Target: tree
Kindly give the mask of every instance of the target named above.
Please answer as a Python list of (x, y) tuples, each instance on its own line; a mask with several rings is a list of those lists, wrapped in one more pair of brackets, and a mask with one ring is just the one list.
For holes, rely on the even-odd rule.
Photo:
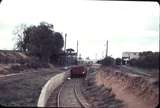
[(56, 32), (53, 31), (53, 25), (45, 22), (41, 22), (38, 26), (33, 26), (35, 25), (30, 26), (25, 29), (24, 29), (23, 33), (20, 38), (22, 37), (23, 38), (19, 41), (18, 39), (17, 46), (18, 49), (31, 55), (34, 56), (38, 57), (40, 60), (45, 62), (50, 60), (50, 57), (53, 55), (57, 55), (59, 51), (60, 51), (63, 46), (64, 43), (62, 35), (60, 33)]
[(140, 57), (145, 56), (153, 55), (153, 52), (151, 51), (143, 51), (145, 52), (140, 52), (139, 56), (140, 54)]
[(23, 33), (27, 28), (26, 24), (21, 24), (17, 26), (16, 26), (13, 32), (14, 36), (15, 34), (16, 36), (15, 40), (16, 38), (16, 44), (15, 49), (17, 49), (21, 51), (24, 51), (25, 47), (24, 49), (24, 42), (23, 44), (24, 40), (23, 42), (24, 38), (24, 33)]
[(158, 68), (159, 66), (159, 52), (155, 52), (147, 51), (146, 52), (142, 52), (140, 53), (140, 57), (137, 59), (131, 59), (129, 62), (130, 65), (132, 66), (136, 66), (142, 68)]
[(88, 57), (86, 57), (86, 60), (90, 60), (90, 58)]
[(130, 60), (129, 61), (129, 65), (134, 66), (136, 66), (138, 62), (136, 58), (135, 60), (134, 58)]
[(54, 34), (54, 38), (53, 42), (54, 40), (53, 44), (54, 42), (53, 48), (54, 46), (54, 50), (53, 53), (61, 51), (59, 50), (62, 49), (64, 45), (64, 41), (62, 35), (58, 32), (54, 32), (53, 36)]
[(115, 63), (116, 61), (116, 65), (121, 65), (122, 60), (120, 59), (122, 58), (116, 58)]
[(113, 58), (109, 56), (108, 56), (103, 59), (96, 62), (99, 63), (103, 65), (109, 66), (114, 64), (114, 58)]

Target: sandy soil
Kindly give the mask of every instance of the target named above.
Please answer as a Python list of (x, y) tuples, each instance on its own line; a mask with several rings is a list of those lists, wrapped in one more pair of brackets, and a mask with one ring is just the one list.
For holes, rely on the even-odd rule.
[(133, 74), (130, 74), (124, 73), (117, 69), (109, 68), (105, 68), (98, 70), (96, 77), (97, 86), (98, 85), (104, 84), (107, 87), (112, 87), (112, 90), (115, 95), (116, 93), (116, 98), (120, 99), (124, 101), (126, 105), (125, 107), (128, 108), (155, 108), (157, 105), (159, 101), (159, 89), (157, 85), (155, 86), (152, 82), (153, 79), (147, 79), (141, 76)]

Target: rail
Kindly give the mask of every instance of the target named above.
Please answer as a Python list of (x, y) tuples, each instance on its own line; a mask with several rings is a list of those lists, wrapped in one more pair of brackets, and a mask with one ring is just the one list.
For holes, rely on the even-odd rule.
[[(73, 91), (74, 89), (74, 94), (75, 98), (80, 106), (83, 108), (90, 108), (88, 107), (89, 105), (85, 103), (83, 99), (85, 98), (81, 98), (82, 96), (81, 97), (79, 93), (78, 89), (79, 91), (78, 85), (79, 87), (80, 83), (79, 79), (73, 79), (76, 80), (72, 82), (74, 82)], [(57, 107), (62, 107), (61, 104), (60, 100), (61, 98), (61, 92), (63, 91), (65, 83), (61, 86), (61, 87), (58, 93), (57, 98)], [(71, 78), (71, 80), (72, 80), (72, 79)]]

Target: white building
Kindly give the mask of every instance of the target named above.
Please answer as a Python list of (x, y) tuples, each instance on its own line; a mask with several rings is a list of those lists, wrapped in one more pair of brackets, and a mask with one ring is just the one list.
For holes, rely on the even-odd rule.
[(139, 57), (139, 52), (123, 52), (122, 55), (122, 59), (126, 61), (126, 63), (130, 60), (134, 58), (134, 59), (138, 59)]

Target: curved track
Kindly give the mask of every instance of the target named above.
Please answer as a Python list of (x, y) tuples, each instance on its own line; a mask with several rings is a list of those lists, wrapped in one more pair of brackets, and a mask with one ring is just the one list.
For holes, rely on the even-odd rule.
[(79, 90), (78, 86), (80, 85), (81, 79), (73, 79), (66, 81), (62, 86), (59, 91), (57, 98), (57, 107), (84, 107), (82, 103), (81, 103), (82, 101), (80, 100), (78, 90)]
[(67, 80), (59, 87), (55, 90), (52, 93), (47, 102), (46, 107), (72, 107), (89, 108), (89, 105), (81, 92), (80, 86), (81, 88), (83, 79), (77, 78), (72, 78), (74, 79)]

